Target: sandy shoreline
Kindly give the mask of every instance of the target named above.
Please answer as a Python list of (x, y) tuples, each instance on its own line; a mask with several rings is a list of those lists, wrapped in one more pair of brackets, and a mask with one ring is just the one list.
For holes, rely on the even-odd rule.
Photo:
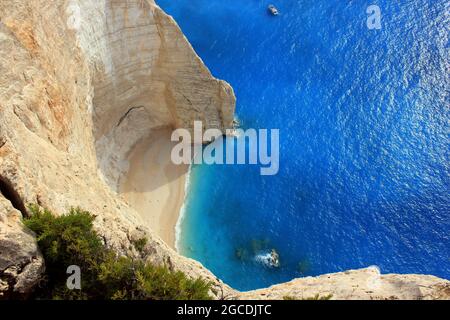
[(175, 249), (176, 226), (185, 196), (185, 185), (187, 174), (189, 169), (189, 165), (177, 165), (173, 164), (170, 158), (171, 150), (175, 143), (170, 141), (172, 130), (167, 128), (153, 131), (149, 137), (144, 139), (138, 143), (128, 157), (130, 167), (128, 173), (123, 176), (120, 182), (119, 191), (128, 203), (135, 208), (149, 227), (153, 230), (170, 246)]

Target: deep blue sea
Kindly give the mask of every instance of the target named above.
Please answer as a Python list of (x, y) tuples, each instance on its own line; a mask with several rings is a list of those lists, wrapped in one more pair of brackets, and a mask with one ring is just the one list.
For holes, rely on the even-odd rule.
[[(158, 0), (159, 5), (175, 18), (198, 54), (216, 77), (226, 80), (233, 86), (237, 96), (237, 115), (243, 128), (280, 128), (280, 170), (277, 176), (261, 176), (257, 166), (196, 165), (192, 167), (189, 190), (179, 237), (179, 248), (182, 254), (196, 259), (233, 287), (243, 290), (258, 288), (296, 278), (376, 265), (385, 273), (426, 273), (450, 279), (450, 3), (445, 0), (357, 0), (353, 1), (335, 0)], [(366, 8), (376, 3), (382, 11), (382, 30), (368, 30)], [(269, 268), (254, 258), (272, 248), (279, 252), (281, 267)], [(266, 11), (270, 1), (277, 6), (282, 15), (273, 18)]]

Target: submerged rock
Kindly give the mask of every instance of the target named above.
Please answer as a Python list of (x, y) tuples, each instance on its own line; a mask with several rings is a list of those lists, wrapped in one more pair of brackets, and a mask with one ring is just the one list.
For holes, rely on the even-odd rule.
[(244, 248), (237, 248), (235, 251), (235, 255), (238, 260), (246, 260), (248, 256), (248, 253), (246, 249)]

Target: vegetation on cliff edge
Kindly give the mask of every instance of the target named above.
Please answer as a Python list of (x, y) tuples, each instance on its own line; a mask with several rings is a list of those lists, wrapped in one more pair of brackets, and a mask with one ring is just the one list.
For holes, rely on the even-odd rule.
[[(80, 209), (72, 209), (68, 214), (57, 217), (47, 210), (42, 210), (36, 206), (30, 206), (33, 216), (24, 220), (24, 224), (36, 233), (38, 244), (46, 261), (46, 280), (36, 293), (36, 299), (98, 299), (143, 300), (201, 300), (210, 299), (209, 292), (211, 284), (201, 279), (190, 279), (184, 273), (172, 271), (164, 266), (158, 266), (147, 263), (139, 259), (121, 256), (104, 245), (100, 237), (93, 229), (94, 216), (87, 212)], [(81, 270), (81, 289), (68, 289), (66, 282), (68, 277), (67, 268), (72, 265), (77, 265)], [(140, 252), (146, 244), (145, 240), (138, 240), (137, 248)]]

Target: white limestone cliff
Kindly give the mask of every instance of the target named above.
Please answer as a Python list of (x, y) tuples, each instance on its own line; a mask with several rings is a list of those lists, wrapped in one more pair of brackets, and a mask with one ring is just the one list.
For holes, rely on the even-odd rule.
[[(35, 241), (23, 227), (19, 217), (26, 214), (25, 204), (36, 203), (57, 213), (64, 213), (71, 207), (79, 206), (97, 215), (96, 226), (108, 245), (126, 254), (137, 254), (130, 244), (130, 240), (145, 236), (149, 239), (146, 251), (149, 258), (195, 276), (201, 275), (220, 284), (212, 274), (195, 261), (179, 256), (146, 227), (139, 215), (117, 193), (117, 179), (127, 169), (126, 156), (138, 141), (151, 134), (152, 129), (163, 127), (191, 127), (194, 120), (203, 120), (208, 127), (226, 128), (232, 125), (235, 101), (233, 91), (228, 84), (213, 77), (192, 49), (175, 22), (151, 1), (112, 0), (90, 1), (2, 0), (0, 4), (0, 180), (2, 205), (0, 216), (0, 294), (11, 295), (24, 291), (20, 279), (29, 277), (30, 287), (38, 280), (39, 272), (30, 273), (28, 269), (43, 271), (42, 258), (37, 249)], [(13, 268), (16, 276), (10, 276)], [(19, 246), (24, 250), (13, 250)]]
[[(181, 256), (166, 245), (142, 220), (138, 213), (117, 194), (118, 180), (127, 169), (127, 156), (139, 140), (151, 135), (153, 129), (182, 127), (191, 128), (194, 120), (202, 120), (207, 127), (224, 129), (232, 126), (235, 102), (233, 90), (228, 84), (213, 77), (196, 54), (172, 18), (168, 16), (151, 0), (32, 0), (1, 0), (0, 6), (0, 297), (25, 297), (38, 282), (44, 271), (44, 263), (32, 234), (22, 226), (21, 217), (28, 214), (25, 204), (36, 203), (57, 213), (65, 213), (69, 208), (78, 206), (97, 215), (95, 226), (108, 245), (127, 255), (138, 255), (130, 241), (146, 236), (149, 240), (145, 250), (146, 257), (156, 263), (164, 263), (193, 277), (205, 277), (217, 285), (217, 297), (279, 298), (283, 295), (299, 295), (301, 288), (311, 280), (301, 279), (272, 288), (243, 295), (225, 285), (199, 263)], [(360, 294), (361, 298), (388, 298), (392, 296), (416, 298), (449, 297), (448, 281), (426, 276), (400, 276), (411, 284), (406, 291), (388, 281), (384, 293)], [(340, 283), (339, 290), (334, 290), (335, 282), (320, 292), (330, 291), (336, 299), (349, 297), (361, 279), (337, 275), (332, 277)], [(426, 295), (421, 295), (420, 287), (422, 280), (429, 289)]]

